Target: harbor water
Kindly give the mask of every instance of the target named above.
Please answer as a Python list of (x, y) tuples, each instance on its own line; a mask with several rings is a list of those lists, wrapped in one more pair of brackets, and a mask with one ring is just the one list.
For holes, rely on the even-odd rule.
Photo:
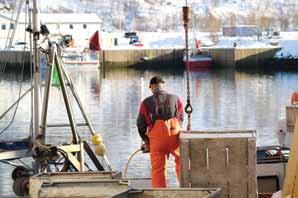
[[(191, 122), (193, 130), (255, 129), (257, 133), (257, 146), (279, 144), (278, 136), (279, 121), (285, 119), (285, 107), (290, 104), (290, 99), (292, 92), (298, 89), (298, 72), (292, 71), (265, 71), (255, 70), (241, 71), (233, 69), (222, 69), (218, 70), (203, 70), (190, 72), (190, 84), (191, 102), (194, 109)], [(180, 96), (185, 105), (186, 101), (186, 70), (174, 68), (162, 69), (136, 69), (132, 68), (112, 69), (102, 72), (95, 66), (82, 65), (67, 67), (73, 80), (86, 111), (93, 124), (96, 131), (102, 135), (107, 149), (107, 156), (114, 170), (122, 171), (130, 155), (140, 147), (141, 143), (136, 126), (136, 120), (141, 100), (151, 94), (148, 85), (150, 78), (157, 75), (163, 76), (165, 83), (165, 89)], [(0, 121), (0, 140), (5, 141), (26, 138), (30, 134), (31, 104), (30, 93), (19, 104), (14, 117), (14, 109)], [(31, 85), (30, 75), (26, 74), (21, 84), (22, 78), (19, 71), (0, 74), (0, 111), (1, 115), (18, 97), (20, 86), (23, 94)], [(55, 124), (68, 123), (62, 95), (59, 87), (53, 87), (49, 103), (48, 124)], [(138, 154), (131, 163), (128, 170), (128, 176), (139, 177), (150, 177), (150, 163), (148, 154)], [(0, 196), (13, 196), (11, 174), (13, 167), (0, 162)], [(71, 142), (71, 132), (69, 127), (62, 128), (48, 128), (46, 139), (48, 143), (57, 144)], [(178, 186), (175, 178), (173, 161), (169, 165), (169, 180), (170, 186)], [(87, 127), (78, 127), (79, 135), (84, 139), (90, 142), (90, 134)], [(84, 120), (72, 98), (76, 121), (81, 124)], [(30, 165), (31, 159), (24, 159), (23, 162)], [(11, 125), (6, 131), (2, 130), (12, 121)], [(186, 129), (187, 116), (182, 127)], [(19, 164), (22, 162), (14, 161)]]

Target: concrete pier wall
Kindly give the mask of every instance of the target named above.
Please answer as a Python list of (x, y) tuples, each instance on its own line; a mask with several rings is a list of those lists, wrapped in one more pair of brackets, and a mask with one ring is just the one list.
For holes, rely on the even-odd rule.
[(30, 60), (30, 55), (29, 51), (0, 51), (0, 65), (2, 69), (5, 68), (5, 70), (12, 70), (20, 68), (24, 63), (25, 69), (25, 70), (29, 70)]
[(142, 65), (183, 65), (183, 49), (135, 49), (137, 50), (132, 49), (129, 49), (125, 50), (107, 50), (100, 52), (100, 57), (101, 61), (106, 63), (106, 65), (111, 66), (118, 66), (118, 67)]
[[(169, 67), (174, 66), (183, 66), (183, 57), (184, 49), (173, 49), (138, 49), (106, 50), (100, 52), (99, 56), (102, 63), (104, 62), (106, 67), (116, 67), (139, 66), (165, 66)], [(272, 59), (274, 55), (277, 51), (282, 49), (277, 47), (267, 48), (239, 48), (205, 48), (203, 52), (212, 56), (214, 63), (214, 67), (254, 67), (263, 64)], [(7, 63), (10, 65), (16, 65), (24, 63), (29, 65), (29, 52), (17, 51), (2, 51), (0, 54), (0, 64)]]
[(29, 61), (30, 55), (29, 51), (1, 51), (0, 54), (0, 63), (18, 64), (22, 64), (24, 62), (26, 64), (28, 64), (30, 60)]
[[(140, 64), (177, 65), (183, 65), (183, 49), (140, 49), (136, 50), (130, 49), (132, 50), (106, 50), (100, 53), (101, 60), (105, 62), (108, 66), (132, 66)], [(208, 48), (204, 49), (204, 53), (209, 54), (213, 59), (215, 67), (254, 67), (263, 64), (272, 59), (274, 55), (280, 48), (276, 47), (270, 48)]]
[(214, 61), (214, 64), (219, 67), (255, 67), (255, 66), (264, 64), (271, 59), (272, 59), (276, 52), (280, 50), (282, 48), (275, 47), (271, 47), (273, 48), (210, 48), (208, 49), (209, 55), (211, 55)]

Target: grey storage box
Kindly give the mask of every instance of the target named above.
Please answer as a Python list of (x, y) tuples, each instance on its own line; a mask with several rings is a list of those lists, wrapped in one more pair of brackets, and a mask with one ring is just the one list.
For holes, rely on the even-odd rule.
[(209, 188), (222, 188), (223, 192), (223, 197), (236, 198), (242, 197), (251, 198), (257, 198), (256, 163), (256, 142), (255, 131), (251, 130), (239, 130), (237, 131), (192, 131), (190, 132), (182, 131), (180, 135), (181, 168), (181, 186), (184, 187)]

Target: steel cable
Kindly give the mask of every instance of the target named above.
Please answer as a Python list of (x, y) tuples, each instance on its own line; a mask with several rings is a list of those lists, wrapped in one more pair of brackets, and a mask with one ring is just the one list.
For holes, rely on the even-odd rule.
[[(16, 106), (11, 119), (7, 126), (3, 128), (0, 132), (0, 136), (1, 135), (11, 126), (14, 121), (19, 105), (20, 101), (20, 99), (22, 96), (22, 90), (24, 79), (24, 74), (25, 60), (24, 62), (25, 48), (26, 46), (24, 45), (22, 56), (22, 60), (24, 61), (22, 61), (21, 76), (20, 83), (18, 95), (18, 99), (16, 104), (15, 104)], [(25, 15), (25, 27), (27, 23), (27, 12)], [(24, 34), (24, 41), (26, 42), (27, 39), (26, 35), (26, 31)], [(5, 72), (5, 69), (4, 70)]]

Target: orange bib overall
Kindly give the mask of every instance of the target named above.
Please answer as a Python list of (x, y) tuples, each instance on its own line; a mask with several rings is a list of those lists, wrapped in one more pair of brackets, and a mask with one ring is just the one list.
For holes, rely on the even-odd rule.
[(150, 147), (150, 152), (152, 171), (151, 170), (152, 182), (152, 188), (160, 188), (167, 187), (166, 177), (167, 173), (167, 160), (170, 153), (175, 157), (176, 170), (176, 174), (179, 180), (180, 176), (180, 163), (179, 142), (179, 138), (180, 124), (176, 118), (172, 118), (168, 120), (156, 120), (156, 121), (153, 127), (147, 135), (149, 137)]
[(291, 100), (291, 104), (293, 105), (297, 105), (298, 103), (298, 92), (294, 92), (292, 95)]

